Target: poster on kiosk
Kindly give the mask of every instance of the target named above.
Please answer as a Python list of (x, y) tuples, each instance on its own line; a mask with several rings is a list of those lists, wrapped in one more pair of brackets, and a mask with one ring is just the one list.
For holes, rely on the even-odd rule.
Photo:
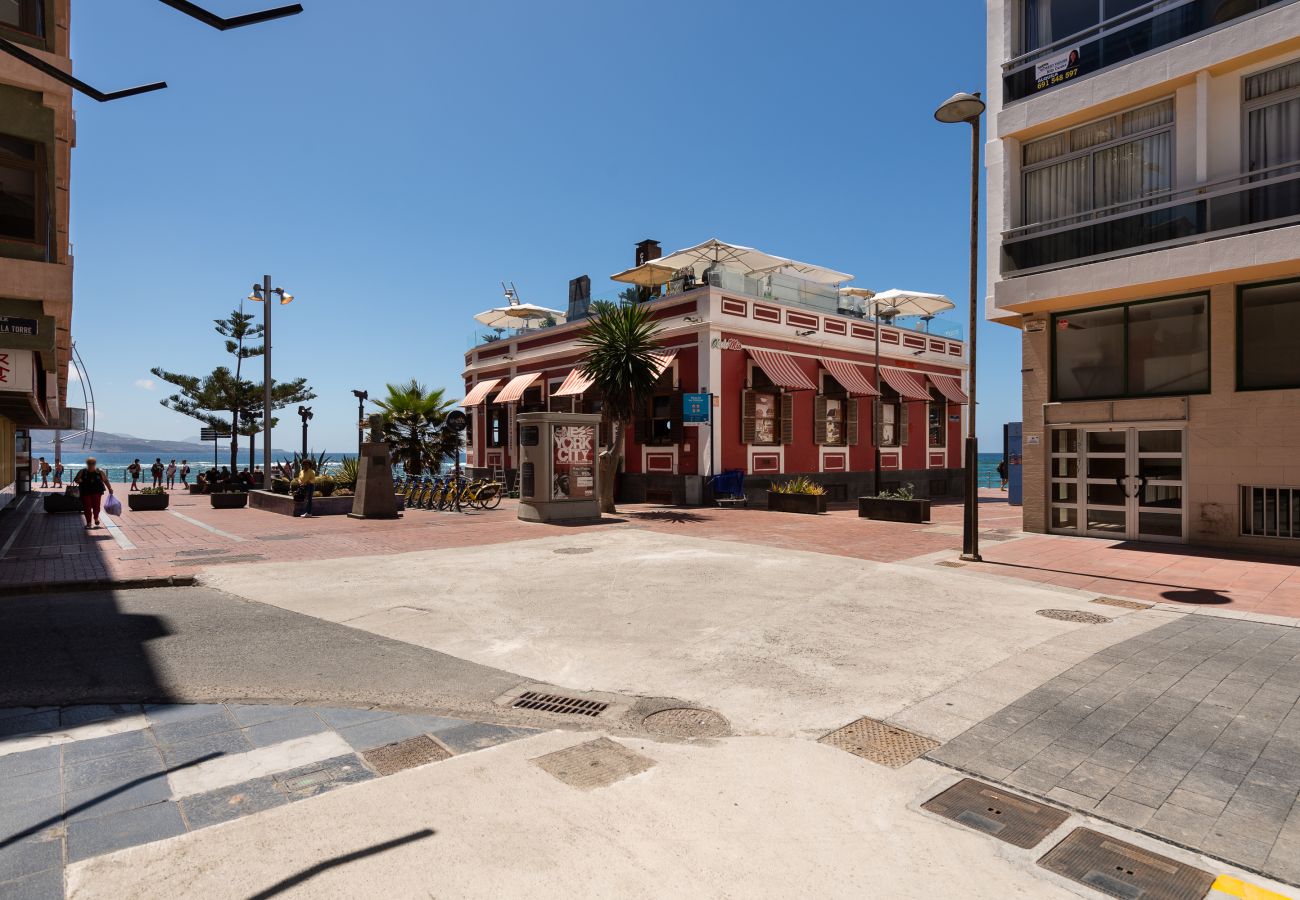
[(553, 426), (552, 454), (552, 499), (560, 501), (567, 500), (589, 500), (595, 497), (595, 477), (594, 473), (596, 438), (595, 426), (564, 424)]

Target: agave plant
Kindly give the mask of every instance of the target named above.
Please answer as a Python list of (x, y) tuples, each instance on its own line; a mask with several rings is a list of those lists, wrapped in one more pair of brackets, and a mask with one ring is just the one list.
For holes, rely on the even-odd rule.
[(331, 474), (339, 487), (354, 489), (359, 477), (359, 462), (356, 456), (345, 456), (340, 459), (336, 468)]
[(826, 492), (824, 487), (804, 476), (800, 476), (786, 482), (773, 485), (770, 490), (774, 493), (781, 494), (822, 495)]
[(301, 471), (303, 462), (307, 460), (311, 460), (317, 473), (322, 472), (329, 461), (329, 455), (324, 452), (317, 455), (309, 454), (305, 456), (295, 451), (292, 458), (283, 459), (281, 465), (282, 470), (288, 472), (290, 478), (296, 478), (297, 473)]

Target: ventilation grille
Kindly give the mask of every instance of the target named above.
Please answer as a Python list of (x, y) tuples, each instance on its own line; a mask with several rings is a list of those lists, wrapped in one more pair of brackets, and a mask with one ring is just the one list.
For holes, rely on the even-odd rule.
[(530, 691), (520, 695), (512, 704), (513, 708), (529, 709), (554, 713), (597, 717), (608, 708), (609, 704), (605, 702)]

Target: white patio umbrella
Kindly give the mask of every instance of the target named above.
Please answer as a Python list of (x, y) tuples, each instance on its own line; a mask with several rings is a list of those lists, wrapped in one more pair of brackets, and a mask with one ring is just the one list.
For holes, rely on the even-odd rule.
[[(670, 273), (689, 268), (701, 276), (702, 270), (718, 264), (748, 273), (782, 273), (826, 284), (835, 284), (853, 279), (852, 275), (766, 253), (757, 249), (711, 239), (701, 244), (680, 250), (612, 276), (613, 280), (634, 283), (647, 283), (643, 279), (661, 278), (666, 271)], [(665, 278), (650, 284), (661, 284), (670, 279)]]
[(890, 318), (901, 316), (917, 316), (928, 320), (942, 312), (955, 308), (955, 304), (947, 298), (938, 294), (891, 289), (876, 294), (870, 298), (869, 308), (879, 317)]
[(492, 309), (475, 315), (475, 319), (489, 328), (500, 329), (519, 327), (529, 321), (553, 318), (557, 324), (566, 321), (566, 314), (561, 311), (546, 308), (530, 303), (518, 303)]

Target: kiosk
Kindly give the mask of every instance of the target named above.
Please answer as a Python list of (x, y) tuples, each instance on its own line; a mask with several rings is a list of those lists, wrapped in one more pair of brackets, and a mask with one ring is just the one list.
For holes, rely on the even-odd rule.
[(544, 522), (596, 521), (600, 519), (599, 498), (599, 415), (550, 412), (520, 413), (516, 418), (520, 465), (518, 518), (525, 521)]

